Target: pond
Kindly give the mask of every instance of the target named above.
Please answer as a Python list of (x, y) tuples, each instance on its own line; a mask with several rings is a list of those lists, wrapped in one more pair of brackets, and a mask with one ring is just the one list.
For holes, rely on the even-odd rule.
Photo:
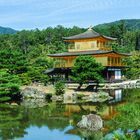
[[(120, 127), (123, 122), (125, 126), (123, 129), (136, 126), (134, 123), (140, 122), (140, 118), (131, 122), (133, 125), (125, 123), (124, 117), (129, 117), (129, 113), (122, 117), (119, 121), (123, 121), (118, 123), (114, 122), (114, 117), (124, 115), (121, 110), (117, 110), (118, 107), (123, 105), (124, 107), (133, 102), (140, 105), (140, 89), (130, 89), (124, 90), (118, 89), (120, 90), (110, 90), (110, 95), (114, 98), (110, 102), (106, 103), (100, 103), (96, 104), (90, 103), (75, 103), (67, 104), (52, 102), (48, 102), (47, 105), (39, 108), (32, 108), (30, 105), (27, 109), (21, 102), (21, 106), (10, 106), (6, 104), (0, 104), (0, 139), (5, 140), (11, 140), (9, 139), (18, 140), (41, 140), (45, 139), (50, 140), (101, 140), (105, 134)], [(91, 113), (96, 113), (100, 115), (104, 121), (104, 129), (94, 133), (93, 131), (92, 133), (87, 131), (78, 129), (76, 126), (77, 122), (81, 120), (82, 115), (88, 114)]]

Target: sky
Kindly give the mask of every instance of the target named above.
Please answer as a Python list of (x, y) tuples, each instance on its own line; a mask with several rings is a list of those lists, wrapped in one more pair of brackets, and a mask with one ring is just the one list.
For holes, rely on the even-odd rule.
[(86, 28), (90, 26), (90, 25), (95, 26), (95, 25), (114, 21), (122, 19), (140, 19), (140, 0), (0, 0), (0, 26), (13, 28), (17, 30), (28, 29), (33, 29), (37, 28), (42, 29), (49, 27), (54, 27), (58, 25), (62, 25), (66, 27), (68, 27), (77, 26)]

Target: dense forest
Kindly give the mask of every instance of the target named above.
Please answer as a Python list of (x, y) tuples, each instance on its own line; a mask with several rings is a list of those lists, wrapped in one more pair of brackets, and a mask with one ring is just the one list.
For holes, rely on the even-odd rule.
[[(0, 97), (3, 97), (3, 95), (9, 95), (14, 96), (15, 92), (16, 94), (20, 86), (25, 84), (29, 84), (32, 82), (43, 82), (45, 85), (49, 79), (47, 75), (43, 74), (45, 70), (53, 66), (53, 61), (46, 56), (50, 53), (67, 52), (68, 44), (63, 41), (62, 37), (74, 35), (85, 31), (88, 29), (80, 28), (75, 26), (71, 28), (66, 28), (60, 25), (57, 26), (53, 28), (49, 27), (43, 30), (36, 29), (34, 30), (24, 30), (17, 32), (14, 34), (1, 34), (0, 37)], [(139, 70), (140, 64), (138, 63), (140, 58), (140, 52), (139, 54), (140, 46), (140, 30), (136, 30), (130, 31), (127, 27), (125, 21), (121, 20), (118, 25), (114, 24), (110, 25), (107, 29), (102, 30), (95, 26), (94, 30), (102, 34), (118, 38), (117, 42), (111, 44), (113, 50), (118, 51), (124, 53), (130, 53), (135, 54), (131, 57), (134, 59), (125, 60), (124, 62), (129, 64), (133, 67), (126, 68), (129, 69), (128, 78), (136, 78), (140, 74)], [(7, 101), (7, 96), (2, 99)]]
[(111, 27), (109, 26), (114, 26), (119, 25), (122, 21), (125, 22), (126, 29), (129, 31), (133, 31), (140, 30), (140, 19), (122, 19), (124, 20), (120, 20), (108, 23), (100, 24), (95, 26), (95, 28), (97, 28), (101, 30), (107, 30)]

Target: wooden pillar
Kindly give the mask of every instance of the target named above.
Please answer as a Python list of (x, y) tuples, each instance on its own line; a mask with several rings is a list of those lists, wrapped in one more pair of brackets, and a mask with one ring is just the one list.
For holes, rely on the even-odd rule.
[(107, 75), (107, 80), (109, 80), (109, 77), (108, 70), (107, 68), (106, 77)]

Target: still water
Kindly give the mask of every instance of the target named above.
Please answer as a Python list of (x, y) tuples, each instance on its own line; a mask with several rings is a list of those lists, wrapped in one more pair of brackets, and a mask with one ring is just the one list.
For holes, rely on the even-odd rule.
[(2, 104), (0, 106), (0, 140), (55, 140), (98, 140), (102, 139), (104, 134), (108, 132), (109, 130), (105, 128), (101, 131), (95, 133), (81, 130), (76, 127), (77, 122), (81, 120), (82, 115), (88, 114), (91, 113), (95, 113), (99, 114), (103, 118), (104, 122), (112, 119), (119, 112), (116, 112), (116, 108), (119, 104), (123, 103), (124, 104), (127, 102), (133, 101), (133, 98), (130, 99), (129, 96), (131, 94), (140, 93), (140, 89), (128, 90), (124, 90), (118, 89), (120, 90), (110, 90), (109, 92), (110, 94), (113, 98), (110, 102), (106, 103), (95, 104), (91, 103), (85, 104), (86, 103), (67, 104), (52, 102), (47, 103), (47, 105), (43, 107), (38, 108), (38, 107), (34, 108), (35, 104), (30, 103), (30, 106), (28, 103), (28, 108), (25, 104), (25, 103), (18, 106), (10, 106)]

